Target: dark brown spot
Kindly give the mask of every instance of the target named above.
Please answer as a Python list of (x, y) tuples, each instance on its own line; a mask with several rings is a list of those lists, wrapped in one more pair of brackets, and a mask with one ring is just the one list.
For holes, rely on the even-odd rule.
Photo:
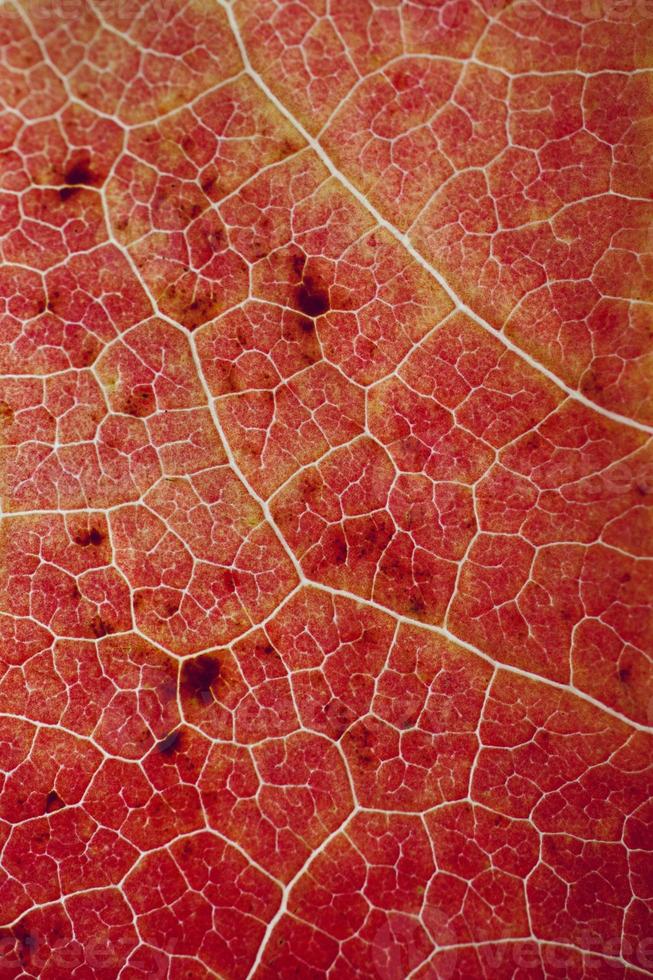
[(315, 325), (313, 320), (306, 318), (302, 317), (298, 320), (300, 329), (303, 333), (308, 334), (312, 333), (315, 329)]
[(104, 534), (96, 528), (92, 528), (89, 533), (90, 543), (94, 546), (99, 546), (103, 542), (104, 538)]
[(48, 298), (47, 307), (48, 311), (56, 314), (58, 305), (61, 298), (61, 292), (56, 289), (50, 293)]
[(417, 616), (425, 615), (426, 610), (426, 605), (422, 599), (418, 596), (412, 596), (409, 602), (409, 608), (411, 613)]
[(60, 200), (64, 203), (74, 196), (79, 192), (80, 188), (77, 186), (67, 186), (59, 189), (58, 194)]
[(92, 546), (96, 547), (102, 544), (104, 540), (104, 535), (98, 528), (91, 528), (90, 530), (79, 533), (74, 539), (76, 544), (82, 547)]
[(64, 806), (63, 802), (57, 793), (53, 790), (48, 793), (45, 803), (45, 813), (50, 813), (59, 810)]
[(627, 683), (630, 679), (632, 673), (632, 669), (630, 666), (626, 666), (619, 669), (618, 673), (619, 679), (622, 683)]
[(220, 662), (209, 654), (205, 654), (198, 657), (185, 661), (182, 666), (181, 673), (181, 682), (182, 694), (194, 699), (205, 705), (210, 703), (213, 699), (212, 687), (217, 683), (220, 675)]
[(96, 181), (96, 177), (92, 172), (90, 168), (90, 156), (87, 152), (79, 156), (69, 164), (64, 173), (64, 181), (67, 186), (60, 189), (59, 194), (60, 199), (64, 202), (74, 195), (80, 186), (92, 186)]
[(170, 756), (181, 747), (182, 737), (182, 732), (179, 730), (175, 730), (167, 735), (164, 739), (158, 742), (156, 748), (159, 753), (165, 756)]
[(311, 276), (304, 278), (297, 290), (297, 303), (298, 307), (305, 316), (313, 318), (319, 317), (329, 309), (329, 301), (328, 292), (319, 285)]
[(339, 565), (346, 562), (348, 554), (348, 545), (343, 533), (338, 533), (333, 540), (333, 559), (334, 563)]
[(650, 487), (645, 484), (636, 484), (635, 489), (638, 494), (643, 497), (647, 496), (650, 492)]

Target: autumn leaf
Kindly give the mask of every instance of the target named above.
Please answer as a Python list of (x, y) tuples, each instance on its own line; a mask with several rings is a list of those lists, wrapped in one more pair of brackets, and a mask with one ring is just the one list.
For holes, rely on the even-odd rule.
[(284, 980), (441, 980), (639, 977), (653, 973), (651, 847), (653, 385), (653, 8), (644, 0), (24, 0), (0, 5), (0, 976), (54, 980)]

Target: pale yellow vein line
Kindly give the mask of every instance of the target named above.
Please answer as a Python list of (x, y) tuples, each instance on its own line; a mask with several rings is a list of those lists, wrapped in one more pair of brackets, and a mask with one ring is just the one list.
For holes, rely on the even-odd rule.
[(465, 314), (531, 367), (546, 377), (573, 399), (614, 422), (653, 434), (653, 427), (596, 404), (580, 392), (568, 385), (553, 372), (522, 349), (463, 302), (440, 272), (420, 254), (406, 234), (401, 232), (379, 212), (344, 174), (336, 166), (320, 144), (305, 128), (275, 94), (251, 64), (231, 5), (223, 0), (216, 0), (226, 12), (246, 70), (261, 91), (275, 107), (296, 129), (335, 179), (364, 207), (377, 223), (392, 235), (421, 267), (435, 280), (446, 293), (457, 309)]

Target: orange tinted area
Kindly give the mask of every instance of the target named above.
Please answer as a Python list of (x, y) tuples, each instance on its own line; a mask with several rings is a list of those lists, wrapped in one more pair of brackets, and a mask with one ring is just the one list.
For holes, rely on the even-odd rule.
[(653, 896), (650, 879), (653, 695), (652, 219), (653, 11), (647, 0), (355, 0), (161, 0), (23, 0), (0, 9), (0, 979), (106, 980), (503, 978), (629, 980), (653, 973)]

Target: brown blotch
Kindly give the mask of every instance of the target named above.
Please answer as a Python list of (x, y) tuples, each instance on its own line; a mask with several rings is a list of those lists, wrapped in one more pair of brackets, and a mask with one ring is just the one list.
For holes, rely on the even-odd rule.
[(358, 553), (361, 558), (365, 557), (377, 551), (380, 541), (384, 548), (388, 540), (388, 536), (385, 531), (377, 527), (372, 527), (359, 544)]
[(12, 424), (14, 416), (14, 412), (10, 405), (6, 401), (0, 400), (0, 423), (7, 425)]
[(90, 627), (94, 635), (98, 640), (105, 636), (112, 634), (114, 630), (113, 626), (105, 621), (99, 616), (95, 616), (91, 622)]
[(60, 189), (59, 194), (60, 199), (64, 202), (74, 195), (80, 188), (80, 186), (93, 186), (96, 182), (96, 177), (90, 169), (90, 155), (87, 152), (70, 163), (64, 173), (64, 181), (67, 186)]
[(61, 298), (61, 290), (54, 290), (48, 295), (48, 300), (46, 305), (49, 312), (56, 314), (59, 301)]
[(540, 449), (542, 445), (543, 441), (541, 436), (537, 433), (532, 433), (534, 434), (528, 436), (524, 441), (523, 446), (526, 450), (530, 452), (534, 452)]
[(67, 186), (59, 189), (58, 194), (59, 198), (63, 203), (67, 202), (70, 198), (74, 197), (79, 192), (80, 188), (79, 186)]
[(137, 385), (126, 398), (124, 410), (126, 414), (139, 418), (148, 416), (154, 411), (155, 405), (155, 398), (153, 390), (150, 385)]
[(581, 392), (589, 398), (601, 395), (604, 390), (604, 385), (597, 376), (594, 371), (590, 371), (588, 375), (581, 383)]
[(75, 348), (74, 355), (74, 367), (88, 367), (94, 362), (99, 352), (99, 346), (91, 335), (87, 335), (83, 340), (80, 345)]
[(373, 764), (375, 760), (375, 753), (373, 748), (374, 740), (371, 732), (364, 726), (356, 730), (352, 731), (351, 736), (353, 747), (357, 760), (363, 767), (367, 767)]
[(210, 703), (215, 699), (211, 688), (216, 685), (220, 677), (221, 667), (219, 660), (214, 656), (206, 654), (187, 660), (182, 664), (181, 673), (181, 685), (182, 695), (196, 700), (205, 705)]
[(286, 137), (281, 142), (279, 153), (280, 160), (296, 152), (301, 144), (292, 141)]
[(426, 613), (427, 609), (425, 602), (418, 596), (414, 596), (410, 598), (409, 605), (409, 609), (412, 614), (416, 616), (422, 616)]
[(355, 717), (354, 713), (341, 701), (337, 699), (331, 699), (324, 707), (322, 712), (325, 723), (329, 726), (331, 736), (337, 741), (341, 738), (344, 733), (351, 724)]
[(333, 538), (331, 542), (331, 546), (329, 550), (332, 561), (338, 565), (344, 564), (347, 560), (348, 556), (348, 545), (345, 537), (342, 532), (338, 532)]
[(172, 284), (164, 290), (158, 299), (165, 313), (180, 320), (187, 329), (193, 330), (200, 326), (217, 315), (219, 308), (219, 300), (209, 295), (189, 302), (184, 294), (188, 291), (181, 285)]
[(328, 311), (330, 307), (328, 293), (312, 276), (305, 276), (297, 290), (297, 307), (308, 317), (315, 318), (320, 316)]
[(85, 547), (92, 546), (97, 547), (103, 543), (106, 535), (98, 529), (93, 527), (87, 531), (81, 532), (74, 538), (74, 542), (81, 547)]
[(178, 729), (171, 732), (163, 739), (157, 743), (156, 748), (159, 753), (165, 756), (171, 756), (176, 751), (181, 748), (182, 740), (182, 732)]

